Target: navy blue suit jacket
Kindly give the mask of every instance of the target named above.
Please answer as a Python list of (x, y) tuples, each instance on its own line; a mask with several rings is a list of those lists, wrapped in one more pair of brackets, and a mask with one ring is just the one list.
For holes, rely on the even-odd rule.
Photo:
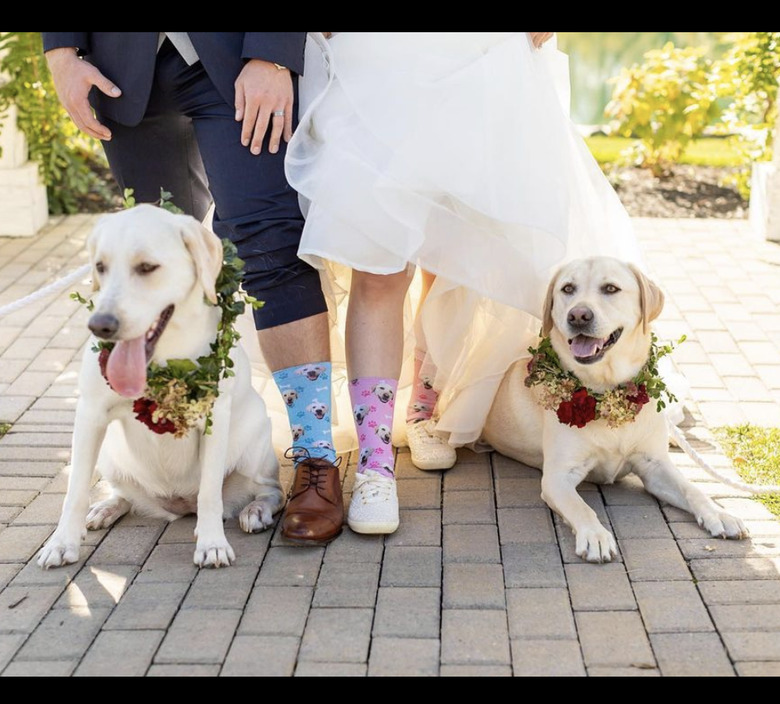
[[(132, 126), (140, 122), (145, 112), (152, 85), (159, 32), (41, 32), (44, 51), (62, 47), (76, 47), (81, 56), (92, 63), (122, 90), (122, 97), (108, 98), (95, 88), (90, 95), (90, 101), (99, 113), (121, 124)], [(235, 81), (247, 60), (257, 58), (281, 64), (298, 74), (303, 74), (305, 32), (190, 32), (189, 36), (205, 70), (227, 103), (232, 106), (235, 100)]]

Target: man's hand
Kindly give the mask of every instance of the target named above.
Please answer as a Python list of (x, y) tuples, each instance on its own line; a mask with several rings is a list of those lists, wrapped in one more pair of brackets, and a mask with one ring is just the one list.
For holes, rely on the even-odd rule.
[(74, 47), (63, 47), (47, 51), (45, 55), (59, 100), (78, 128), (91, 137), (101, 140), (111, 140), (111, 131), (97, 120), (87, 98), (93, 85), (109, 97), (119, 97), (122, 91), (100, 72), (95, 66), (79, 58)]
[(555, 34), (552, 32), (547, 32), (541, 33), (531, 32), (528, 33), (535, 48), (539, 49), (547, 41)]
[(262, 142), (270, 124), (269, 153), (278, 153), (281, 137), (288, 143), (292, 136), (293, 87), (290, 71), (286, 69), (280, 69), (273, 63), (257, 59), (252, 59), (246, 63), (235, 83), (236, 93), (236, 110), (235, 119), (242, 122), (241, 142), (255, 155), (260, 154), (262, 149)]

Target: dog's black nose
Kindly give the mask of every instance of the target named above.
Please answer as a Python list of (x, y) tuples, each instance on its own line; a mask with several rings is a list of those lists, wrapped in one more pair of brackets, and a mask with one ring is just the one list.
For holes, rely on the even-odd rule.
[(583, 327), (589, 325), (592, 321), (594, 316), (592, 310), (584, 306), (578, 306), (573, 308), (568, 312), (567, 319), (568, 324), (572, 327)]
[(119, 327), (119, 320), (111, 314), (99, 313), (92, 315), (88, 322), (88, 326), (92, 333), (102, 339), (109, 339), (116, 333)]

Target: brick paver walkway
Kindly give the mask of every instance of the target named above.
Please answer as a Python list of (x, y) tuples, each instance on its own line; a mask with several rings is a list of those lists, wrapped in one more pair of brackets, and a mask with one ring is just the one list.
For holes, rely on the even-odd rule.
[[(127, 517), (108, 530), (89, 534), (80, 564), (47, 571), (38, 568), (33, 557), (56, 525), (66, 484), (79, 353), (87, 337), (84, 310), (63, 291), (0, 318), (0, 419), (14, 426), (0, 441), (0, 673), (4, 676), (414, 676), (757, 676), (780, 675), (780, 523), (752, 496), (719, 483), (678, 450), (674, 461), (715, 499), (745, 520), (753, 535), (746, 541), (711, 540), (687, 514), (660, 505), (632, 479), (612, 486), (581, 488), (616, 535), (621, 557), (611, 564), (591, 565), (574, 556), (571, 534), (540, 500), (540, 473), (497, 455), (460, 451), (457, 466), (446, 472), (420, 472), (409, 463), (406, 449), (399, 450), (398, 473), (403, 522), (392, 536), (359, 536), (347, 530), (326, 548), (286, 546), (274, 529), (250, 537), (231, 524), (228, 535), (239, 557), (230, 569), (199, 571), (192, 563), (194, 521), (187, 517), (171, 524)], [(637, 219), (636, 223), (651, 273), (667, 292), (667, 305), (655, 328), (662, 340), (689, 336), (673, 357), (692, 385), (684, 427), (688, 438), (711, 464), (733, 474), (710, 429), (743, 422), (780, 427), (780, 245), (756, 240), (746, 221)], [(0, 238), (0, 307), (26, 296), (85, 264), (84, 241), (94, 217), (55, 218), (34, 238)], [(354, 464), (344, 463), (345, 489), (351, 488)]]

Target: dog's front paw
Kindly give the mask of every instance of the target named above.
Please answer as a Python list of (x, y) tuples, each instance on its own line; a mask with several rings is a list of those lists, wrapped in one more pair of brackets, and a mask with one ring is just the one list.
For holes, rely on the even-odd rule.
[(59, 537), (55, 533), (41, 549), (38, 554), (37, 563), (41, 568), (46, 569), (53, 567), (58, 567), (78, 562), (81, 540), (65, 540)]
[(597, 527), (590, 527), (582, 529), (576, 532), (576, 543), (575, 550), (577, 555), (581, 558), (589, 562), (601, 563), (609, 562), (616, 557), (618, 553), (616, 541), (611, 533), (601, 525)]
[(89, 530), (96, 530), (109, 527), (115, 523), (119, 518), (129, 512), (131, 505), (128, 501), (120, 497), (114, 497), (98, 502), (89, 507), (86, 525)]
[(239, 514), (239, 524), (242, 530), (247, 533), (254, 533), (263, 531), (272, 525), (274, 513), (274, 506), (272, 502), (262, 499), (257, 499), (248, 504)]
[(206, 541), (198, 540), (194, 554), (194, 563), (200, 567), (211, 567), (216, 568), (230, 566), (235, 560), (235, 553), (227, 540), (217, 541)]
[(719, 510), (696, 517), (698, 524), (710, 533), (714, 537), (718, 537), (726, 539), (742, 539), (748, 537), (749, 532), (742, 520), (737, 517), (732, 515), (725, 511)]

